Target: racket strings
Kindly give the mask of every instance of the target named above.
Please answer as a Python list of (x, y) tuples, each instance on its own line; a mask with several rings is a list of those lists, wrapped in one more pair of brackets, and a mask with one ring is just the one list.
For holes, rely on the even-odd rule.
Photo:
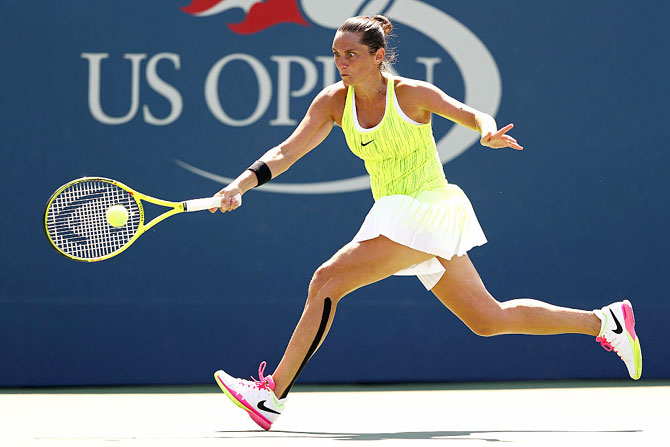
[[(47, 211), (47, 230), (54, 245), (67, 255), (83, 259), (92, 259), (106, 256), (122, 248), (133, 238), (140, 226), (141, 214), (138, 204), (128, 191), (112, 183), (96, 180), (88, 180), (70, 185), (53, 199)], [(107, 210), (114, 205), (123, 205), (128, 211), (128, 220), (122, 227), (112, 227), (107, 220)]]

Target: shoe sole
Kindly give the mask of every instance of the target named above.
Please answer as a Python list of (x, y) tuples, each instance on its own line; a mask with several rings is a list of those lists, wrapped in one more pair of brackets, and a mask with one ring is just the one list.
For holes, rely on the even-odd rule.
[(228, 388), (219, 377), (217, 373), (215, 373), (214, 376), (217, 383), (220, 388), (229, 399), (237, 406), (247, 412), (251, 419), (262, 428), (267, 431), (271, 428), (272, 423), (265, 418), (261, 415), (256, 412), (246, 401), (240, 400), (235, 396), (233, 391)]
[(624, 300), (622, 308), (624, 319), (624, 323), (628, 336), (629, 341), (633, 349), (634, 360), (636, 373), (632, 378), (637, 381), (641, 377), (642, 367), (642, 362), (641, 347), (639, 339), (636, 334), (635, 329), (635, 319), (633, 309), (631, 304), (628, 300)]

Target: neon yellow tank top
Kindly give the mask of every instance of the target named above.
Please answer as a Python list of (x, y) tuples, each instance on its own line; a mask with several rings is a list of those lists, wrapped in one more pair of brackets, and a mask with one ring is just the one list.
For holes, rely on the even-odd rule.
[(360, 126), (357, 118), (353, 85), (348, 88), (342, 120), (342, 128), (349, 148), (355, 155), (364, 160), (366, 169), (370, 176), (372, 193), (375, 200), (385, 196), (397, 194), (415, 197), (421, 192), (428, 190), (439, 190), (448, 184), (437, 152), (430, 122), (423, 124), (412, 121), (400, 108), (395, 95), (393, 78), (389, 76), (388, 80), (385, 113), (380, 123), (373, 128), (365, 129)]

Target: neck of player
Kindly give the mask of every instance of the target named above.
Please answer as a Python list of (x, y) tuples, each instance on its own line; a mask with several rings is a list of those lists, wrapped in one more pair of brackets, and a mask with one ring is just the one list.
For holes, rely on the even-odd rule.
[(356, 97), (357, 101), (362, 101), (368, 103), (373, 103), (381, 100), (385, 100), (387, 87), (387, 78), (383, 75), (381, 71), (377, 71), (376, 73), (358, 83), (355, 87)]

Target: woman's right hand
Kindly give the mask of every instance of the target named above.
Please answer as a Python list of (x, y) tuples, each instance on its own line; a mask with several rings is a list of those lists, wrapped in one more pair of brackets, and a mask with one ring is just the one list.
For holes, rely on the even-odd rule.
[(221, 204), (220, 208), (213, 208), (208, 210), (212, 213), (216, 213), (217, 209), (222, 212), (232, 211), (236, 209), (241, 206), (242, 202), (241, 195), (242, 197), (242, 192), (238, 187), (231, 184), (222, 189), (214, 195), (215, 197), (220, 196), (222, 197)]

